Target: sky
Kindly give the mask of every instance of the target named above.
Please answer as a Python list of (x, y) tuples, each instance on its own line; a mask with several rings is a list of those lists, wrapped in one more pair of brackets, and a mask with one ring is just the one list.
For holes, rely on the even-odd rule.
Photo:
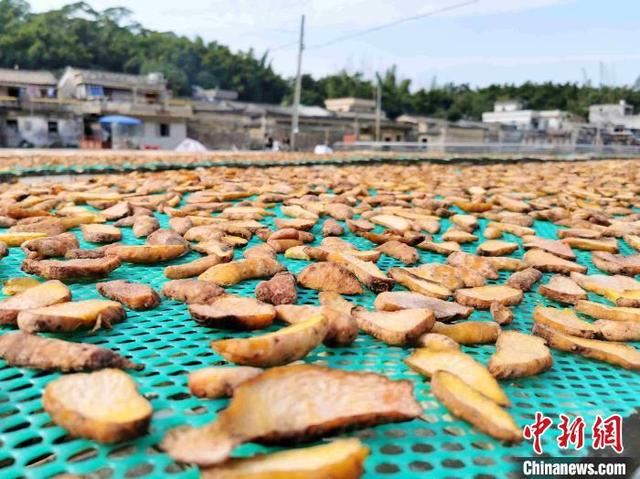
[[(479, 0), (452, 10), (413, 20), (333, 43), (335, 39), (393, 22), (460, 4), (466, 0), (234, 0), (87, 0), (97, 10), (126, 5), (133, 13), (133, 19), (148, 28), (219, 42), (237, 50), (253, 49), (260, 54), (269, 49), (274, 69), (285, 76), (294, 76), (296, 67), (297, 42), (301, 14), (306, 15), (305, 44), (302, 71), (318, 77), (343, 69), (363, 72), (367, 78), (396, 64), (399, 76), (411, 79), (414, 88), (449, 82), (483, 86), (493, 83), (522, 83), (526, 81), (583, 82), (586, 78), (596, 85), (602, 83), (616, 85), (633, 84), (640, 75), (640, 51), (638, 47), (640, 0)], [(66, 5), (70, 0), (30, 0), (33, 11), (42, 11)]]

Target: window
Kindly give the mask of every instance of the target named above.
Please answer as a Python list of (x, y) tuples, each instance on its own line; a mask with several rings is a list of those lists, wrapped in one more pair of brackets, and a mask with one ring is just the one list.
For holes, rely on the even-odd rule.
[(48, 132), (50, 133), (54, 133), (54, 134), (58, 133), (58, 122), (56, 121), (48, 121)]
[(18, 130), (18, 123), (16, 119), (8, 119), (6, 122), (6, 126), (8, 130), (15, 132), (19, 131)]
[(104, 90), (102, 86), (96, 85), (87, 85), (87, 93), (89, 97), (104, 97)]
[(20, 95), (20, 89), (17, 87), (9, 87), (8, 90), (8, 95), (9, 97), (18, 98)]
[(170, 124), (166, 123), (160, 123), (159, 126), (159, 132), (161, 137), (169, 137), (170, 135)]
[(32, 123), (30, 120), (26, 120), (24, 123), (24, 131), (29, 132), (31, 131), (32, 127)]

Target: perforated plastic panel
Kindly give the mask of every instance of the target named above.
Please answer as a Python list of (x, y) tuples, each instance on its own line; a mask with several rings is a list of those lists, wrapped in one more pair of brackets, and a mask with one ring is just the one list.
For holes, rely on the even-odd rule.
[[(44, 386), (59, 374), (9, 367), (0, 360), (0, 478), (49, 477), (60, 473), (93, 474), (97, 477), (198, 477), (196, 468), (176, 464), (157, 447), (168, 429), (186, 423), (196, 426), (212, 421), (228, 400), (202, 400), (190, 396), (186, 385), (188, 372), (205, 366), (225, 364), (209, 346), (211, 340), (250, 334), (211, 330), (198, 325), (188, 316), (186, 305), (165, 299), (158, 308), (147, 312), (129, 311), (127, 320), (109, 330), (74, 335), (72, 339), (109, 347), (147, 366), (143, 372), (129, 371), (153, 406), (154, 412), (149, 434), (134, 441), (108, 446), (69, 437), (63, 429), (53, 424), (42, 408), (41, 397)], [(512, 457), (533, 455), (530, 442), (508, 448), (455, 418), (430, 394), (429, 382), (403, 364), (410, 350), (388, 346), (362, 333), (351, 347), (333, 348), (319, 347), (306, 358), (306, 362), (357, 371), (373, 371), (395, 379), (405, 378), (415, 381), (415, 394), (425, 410), (422, 418), (411, 422), (381, 426), (350, 433), (361, 438), (371, 450), (366, 466), (366, 477), (385, 478), (438, 477), (507, 477), (518, 471)], [(536, 410), (557, 420), (560, 413), (581, 414), (590, 426), (597, 414), (608, 416), (614, 412), (628, 417), (640, 403), (640, 375), (622, 369), (567, 353), (553, 351), (555, 364), (552, 370), (535, 377), (501, 383), (514, 404), (510, 410), (520, 427), (532, 422)], [(124, 279), (146, 283), (159, 290), (165, 281), (162, 269), (167, 265), (141, 266), (125, 264), (110, 275), (110, 279)], [(532, 326), (532, 310), (536, 304), (551, 304), (536, 292), (529, 292), (522, 303), (514, 308), (515, 322), (505, 328), (529, 332)], [(0, 280), (21, 276), (20, 265), (23, 255), (19, 248), (12, 248), (10, 255), (0, 262)], [(75, 300), (99, 297), (93, 283), (70, 285)], [(495, 349), (493, 345), (463, 348), (485, 364)], [(247, 281), (228, 289), (234, 293), (251, 296), (258, 281)], [(317, 292), (299, 288), (299, 304), (317, 304)], [(543, 442), (546, 453), (561, 455), (555, 444), (556, 431), (550, 431)], [(244, 455), (276, 449), (247, 443), (233, 454)], [(540, 236), (555, 238), (555, 225), (537, 222), (535, 228)], [(374, 246), (369, 241), (346, 233), (344, 238), (365, 249)], [(445, 256), (421, 251), (421, 262), (444, 262)], [(309, 262), (288, 260), (281, 259), (293, 273), (299, 272)], [(363, 306), (372, 307), (374, 294), (348, 298)], [(589, 267), (589, 273), (597, 273), (587, 253), (578, 252), (580, 262)], [(401, 264), (384, 255), (378, 264), (384, 270)], [(131, 244), (142, 243), (125, 227), (124, 241)], [(488, 312), (475, 312), (470, 319), (490, 321)], [(197, 252), (172, 262), (181, 263), (197, 258)], [(462, 246), (465, 251), (475, 251), (476, 243)], [(312, 230), (320, 240), (321, 223)], [(629, 248), (620, 241), (622, 253), (630, 254)], [(509, 274), (504, 271), (497, 282), (503, 282)], [(159, 214), (162, 226), (166, 226), (167, 218)], [(508, 239), (520, 242), (518, 237), (506, 235)], [(591, 300), (602, 301), (598, 296), (590, 295)], [(249, 246), (260, 241), (253, 238)], [(521, 257), (521, 249), (513, 256)], [(272, 218), (265, 221), (272, 227)]]

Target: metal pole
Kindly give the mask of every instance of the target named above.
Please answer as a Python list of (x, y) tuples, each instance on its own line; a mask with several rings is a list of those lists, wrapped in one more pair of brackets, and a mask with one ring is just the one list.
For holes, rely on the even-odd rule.
[(296, 136), (299, 130), (299, 109), (301, 93), (301, 71), (302, 55), (304, 47), (304, 32), (305, 16), (302, 14), (301, 21), (299, 43), (297, 67), (296, 80), (295, 84), (294, 99), (291, 135), (291, 150), (295, 152), (296, 146)]
[(375, 138), (377, 142), (380, 142), (381, 136), (381, 111), (382, 113), (381, 104), (381, 100), (382, 96), (381, 85), (379, 78), (377, 83), (376, 100), (376, 107), (375, 130)]

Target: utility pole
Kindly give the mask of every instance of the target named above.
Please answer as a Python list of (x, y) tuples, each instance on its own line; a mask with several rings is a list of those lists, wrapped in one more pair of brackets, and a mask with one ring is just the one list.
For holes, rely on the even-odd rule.
[(376, 106), (375, 129), (375, 138), (377, 142), (380, 142), (381, 136), (381, 122), (382, 106), (381, 108), (382, 91), (380, 79), (378, 78), (376, 93)]
[(297, 66), (297, 70), (294, 94), (293, 112), (291, 134), (291, 150), (295, 152), (296, 146), (296, 136), (299, 131), (299, 109), (301, 93), (301, 71), (302, 55), (304, 47), (304, 34), (305, 16), (303, 14), (301, 20)]

